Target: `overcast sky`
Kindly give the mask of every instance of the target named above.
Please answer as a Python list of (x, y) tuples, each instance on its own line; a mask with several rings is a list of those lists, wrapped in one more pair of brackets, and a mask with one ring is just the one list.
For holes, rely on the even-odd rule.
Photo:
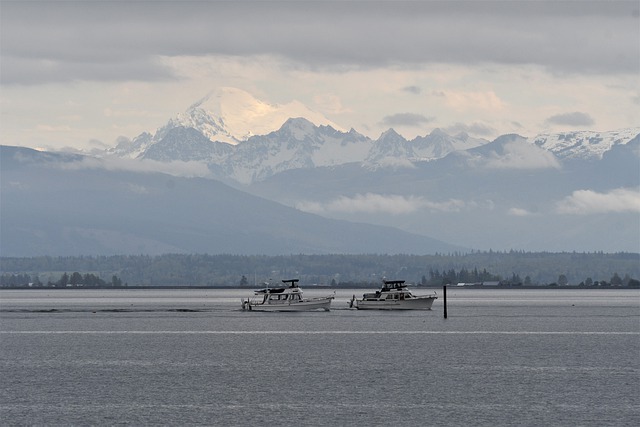
[(114, 145), (118, 136), (134, 137), (144, 131), (152, 132), (212, 90), (225, 86), (238, 87), (267, 102), (285, 104), (296, 99), (346, 129), (352, 128), (375, 139), (390, 126), (407, 138), (428, 134), (436, 127), (451, 133), (462, 131), (489, 139), (508, 132), (529, 136), (546, 132), (587, 129), (601, 131), (640, 126), (640, 6), (638, 1), (315, 1), (40, 1), (0, 1), (0, 131), (2, 144), (52, 148)]

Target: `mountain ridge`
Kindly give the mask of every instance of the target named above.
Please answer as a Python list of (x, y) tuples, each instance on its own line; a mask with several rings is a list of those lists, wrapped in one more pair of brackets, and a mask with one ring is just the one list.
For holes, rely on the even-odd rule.
[[(156, 160), (166, 162), (174, 160), (204, 162), (209, 164), (214, 178), (246, 185), (290, 169), (334, 166), (354, 162), (361, 163), (369, 168), (409, 166), (413, 163), (441, 159), (454, 152), (462, 152), (484, 146), (508, 136), (503, 135), (491, 141), (462, 133), (452, 136), (437, 128), (427, 135), (408, 140), (391, 128), (384, 132), (375, 140), (361, 134), (352, 128), (345, 132), (325, 118), (297, 104), (290, 108), (265, 103), (238, 89), (222, 88), (211, 92), (152, 134), (145, 132), (131, 140), (123, 140), (115, 148), (108, 150), (108, 154), (124, 157)], [(601, 132), (586, 130), (537, 135), (529, 138), (517, 135), (529, 144), (552, 154), (560, 162), (578, 159), (590, 161), (601, 159), (605, 153), (617, 145), (624, 144), (640, 133), (640, 127)], [(292, 111), (303, 112), (314, 117), (296, 116), (284, 117)], [(257, 129), (270, 130), (263, 134), (255, 134)], [(175, 129), (193, 129), (188, 131)]]

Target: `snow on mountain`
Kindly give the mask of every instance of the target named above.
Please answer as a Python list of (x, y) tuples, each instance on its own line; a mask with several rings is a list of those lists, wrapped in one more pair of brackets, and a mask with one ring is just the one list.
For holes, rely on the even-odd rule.
[[(191, 128), (196, 130), (209, 140), (215, 142), (220, 142), (235, 145), (246, 140), (254, 135), (264, 135), (277, 130), (291, 117), (303, 117), (317, 125), (324, 125), (340, 130), (340, 126), (332, 122), (321, 114), (310, 109), (298, 101), (294, 101), (282, 105), (266, 103), (255, 98), (245, 91), (236, 88), (224, 87), (210, 93), (190, 106), (186, 111), (169, 120), (166, 125), (160, 128), (152, 135), (146, 132), (131, 140), (122, 140), (109, 152), (118, 156), (132, 158), (145, 157), (145, 153), (149, 148), (163, 140), (172, 129), (179, 128)], [(188, 153), (182, 156), (192, 157)], [(157, 155), (159, 149), (154, 149)]]
[[(206, 162), (215, 178), (248, 184), (291, 169), (339, 166), (348, 163), (360, 163), (370, 170), (382, 168), (414, 167), (417, 162), (430, 161), (443, 158), (452, 153), (469, 153), (473, 166), (499, 168), (559, 168), (563, 161), (602, 159), (603, 155), (617, 145), (625, 144), (640, 133), (640, 128), (605, 132), (583, 131), (539, 135), (531, 138), (507, 135), (491, 144), (487, 140), (471, 137), (464, 133), (452, 136), (438, 129), (425, 136), (408, 141), (392, 129), (383, 133), (375, 141), (352, 130), (345, 132), (327, 119), (296, 101), (283, 105), (268, 104), (239, 89), (225, 87), (212, 92), (169, 121), (153, 135), (145, 132), (132, 140), (122, 139), (116, 148), (109, 151), (119, 156), (168, 162), (174, 160)], [(485, 146), (491, 153), (471, 152)]]
[(365, 160), (368, 164), (373, 165), (381, 163), (387, 163), (389, 158), (396, 159), (404, 159), (414, 157), (411, 147), (407, 140), (400, 135), (393, 129), (389, 129), (381, 134), (381, 135), (373, 144)]
[(271, 104), (258, 100), (248, 93), (237, 88), (223, 87), (209, 94), (188, 108), (186, 112), (180, 114), (169, 123), (173, 126), (193, 127), (198, 130), (210, 140), (224, 142), (234, 145), (254, 135), (264, 135), (280, 128), (287, 119), (294, 117), (304, 117), (317, 125), (327, 125), (337, 129), (341, 128), (319, 113), (312, 111), (300, 102), (296, 101), (281, 105)]
[(416, 160), (428, 160), (441, 158), (452, 152), (467, 150), (487, 144), (487, 140), (471, 137), (465, 133), (461, 133), (455, 136), (449, 135), (439, 129), (434, 129), (430, 134), (424, 137), (418, 137), (411, 141), (413, 152)]
[(439, 130), (433, 131), (430, 135), (409, 141), (390, 128), (374, 141), (352, 129), (347, 133), (336, 130), (329, 126), (317, 126), (303, 118), (295, 118), (287, 121), (279, 130), (263, 136), (254, 136), (235, 146), (231, 155), (220, 163), (221, 178), (229, 178), (244, 184), (263, 180), (278, 173), (292, 169), (336, 166), (351, 163), (361, 163), (371, 170), (382, 168), (414, 167), (412, 162), (439, 159), (456, 150), (473, 148), (489, 142), (485, 140), (471, 138), (463, 134), (453, 137)]
[(158, 161), (167, 162), (178, 160), (186, 162), (196, 160), (200, 161), (205, 160), (208, 162), (217, 162), (227, 157), (234, 148), (228, 144), (220, 142), (213, 142), (196, 129), (188, 127), (179, 126), (168, 130), (160, 141), (148, 147), (144, 154), (144, 158)]
[(147, 132), (144, 132), (131, 140), (122, 137), (115, 148), (107, 150), (108, 153), (121, 157), (136, 158), (144, 153), (154, 142), (154, 136)]
[(640, 128), (631, 128), (621, 130), (604, 132), (588, 131), (580, 131), (552, 134), (541, 134), (529, 139), (530, 142), (542, 148), (551, 152), (561, 159), (581, 159), (586, 160), (597, 159), (601, 159), (604, 154), (617, 144), (625, 144), (640, 133)]
[(453, 152), (471, 149), (489, 143), (485, 140), (473, 138), (463, 133), (453, 137), (438, 129), (433, 130), (429, 135), (408, 141), (391, 129), (382, 134), (378, 140), (374, 141), (365, 162), (371, 171), (380, 167), (413, 167), (413, 162), (422, 161), (429, 161), (442, 158)]
[(547, 169), (560, 169), (561, 165), (556, 156), (551, 152), (531, 143), (524, 137), (514, 134), (507, 134), (499, 137), (490, 143), (467, 150), (465, 153), (468, 157), (466, 162), (469, 166), (486, 169), (511, 169), (524, 170)]
[(261, 180), (280, 172), (291, 169), (331, 166), (360, 161), (365, 157), (369, 149), (370, 140), (364, 136), (352, 130), (347, 133), (339, 131), (329, 126), (317, 126), (303, 118), (288, 119), (280, 129), (263, 136), (254, 136), (236, 146), (234, 151), (221, 165), (226, 177), (230, 177), (239, 182), (247, 184), (257, 180)]

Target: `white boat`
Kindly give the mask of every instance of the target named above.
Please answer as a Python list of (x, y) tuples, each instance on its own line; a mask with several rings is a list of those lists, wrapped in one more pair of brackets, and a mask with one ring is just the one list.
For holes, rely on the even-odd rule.
[(435, 293), (423, 296), (415, 296), (407, 287), (404, 280), (383, 280), (383, 284), (382, 288), (374, 293), (364, 293), (362, 299), (357, 299), (354, 294), (348, 306), (362, 310), (431, 310), (432, 305), (437, 297)]
[(297, 283), (300, 279), (281, 280), (282, 282), (289, 286), (272, 288), (265, 283), (265, 288), (254, 291), (255, 295), (253, 298), (242, 299), (242, 309), (252, 311), (301, 311), (322, 310), (329, 311), (334, 295), (316, 298), (304, 298), (302, 290)]

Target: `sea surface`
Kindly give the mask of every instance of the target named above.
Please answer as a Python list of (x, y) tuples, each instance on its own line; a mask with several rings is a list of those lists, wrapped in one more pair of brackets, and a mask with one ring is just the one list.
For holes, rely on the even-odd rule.
[[(447, 294), (447, 319), (444, 315), (442, 291), (430, 312), (393, 312), (348, 310), (348, 300), (365, 290), (338, 290), (330, 312), (282, 313), (241, 312), (239, 299), (251, 295), (251, 290), (0, 290), (0, 419), (3, 425), (136, 425), (303, 426), (640, 426), (640, 290), (496, 290), (449, 288)], [(310, 289), (305, 296), (323, 296), (333, 290)]]

